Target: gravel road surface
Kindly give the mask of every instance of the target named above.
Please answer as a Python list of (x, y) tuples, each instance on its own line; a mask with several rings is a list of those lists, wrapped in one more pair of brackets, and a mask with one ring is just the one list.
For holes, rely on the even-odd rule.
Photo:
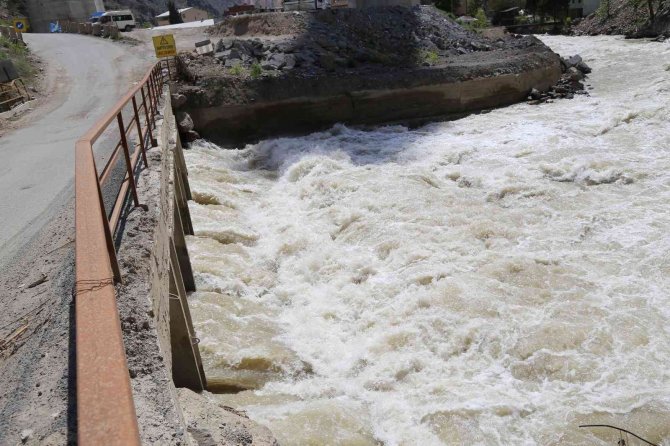
[(26, 117), (28, 123), (0, 138), (0, 262), (0, 268), (23, 246), (58, 212), (70, 197), (74, 175), (74, 144), (121, 96), (151, 63), (151, 54), (130, 46), (93, 37), (67, 34), (27, 34), (25, 38), (32, 51), (46, 62), (46, 91), (50, 96), (43, 105)]

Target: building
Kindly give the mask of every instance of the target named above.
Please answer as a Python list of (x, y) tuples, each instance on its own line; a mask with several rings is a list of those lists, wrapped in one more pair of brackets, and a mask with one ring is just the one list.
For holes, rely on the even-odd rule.
[(569, 0), (569, 15), (574, 18), (579, 17), (585, 17), (590, 15), (596, 12), (600, 5), (600, 0)]
[[(198, 8), (192, 7), (185, 8), (179, 9), (179, 13), (184, 23), (206, 20), (210, 18), (208, 12)], [(167, 11), (155, 17), (158, 25), (159, 26), (169, 25), (169, 11)]]

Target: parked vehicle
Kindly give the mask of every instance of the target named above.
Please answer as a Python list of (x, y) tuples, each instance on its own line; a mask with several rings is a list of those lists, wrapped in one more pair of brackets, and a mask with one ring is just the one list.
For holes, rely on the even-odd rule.
[(103, 14), (100, 18), (99, 23), (103, 24), (103, 25), (112, 23), (116, 24), (120, 31), (130, 31), (136, 27), (136, 24), (134, 16), (130, 10), (119, 10), (117, 11), (108, 11)]
[(89, 19), (89, 22), (92, 23), (98, 23), (100, 19), (105, 13), (104, 11), (96, 11), (98, 12), (94, 12)]

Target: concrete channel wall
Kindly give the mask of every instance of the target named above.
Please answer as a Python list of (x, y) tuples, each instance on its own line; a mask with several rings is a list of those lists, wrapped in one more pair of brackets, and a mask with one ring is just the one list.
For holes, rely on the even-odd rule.
[(155, 232), (151, 266), (151, 296), (161, 348), (165, 353), (164, 358), (168, 370), (172, 370), (173, 379), (176, 386), (201, 391), (206, 387), (206, 381), (185, 293), (196, 290), (194, 280), (184, 236), (193, 232), (187, 201), (191, 198), (187, 172), (180, 139), (178, 135), (170, 101), (166, 100), (163, 110), (164, 121), (159, 136), (159, 146), (161, 150), (160, 202), (159, 204), (160, 214)]
[(339, 123), (358, 125), (375, 125), (390, 123), (420, 124), (431, 120), (456, 117), (486, 109), (508, 105), (524, 100), (533, 88), (543, 91), (556, 84), (562, 73), (559, 58), (549, 53), (539, 53), (521, 57), (520, 61), (534, 64), (534, 68), (515, 73), (461, 80), (437, 81), (424, 85), (383, 89), (361, 89), (328, 94), (312, 91), (306, 86), (304, 95), (283, 99), (261, 99), (251, 103), (185, 108), (193, 119), (197, 131), (204, 137), (216, 142), (227, 143), (227, 139), (236, 140), (245, 140), (318, 130)]
[(130, 206), (121, 224), (122, 230), (117, 234), (118, 244), (117, 255), (123, 281), (116, 288), (117, 299), (134, 405), (142, 444), (178, 445), (193, 444), (187, 430), (186, 414), (180, 403), (180, 393), (187, 389), (200, 393), (205, 389), (206, 382), (196, 338), (191, 321), (186, 293), (195, 289), (192, 273), (184, 238), (186, 233), (192, 232), (187, 203), (190, 194), (185, 164), (169, 97), (169, 91), (166, 87), (158, 110), (159, 119), (154, 134), (156, 145), (147, 152), (148, 166), (141, 171), (136, 181), (141, 207)]

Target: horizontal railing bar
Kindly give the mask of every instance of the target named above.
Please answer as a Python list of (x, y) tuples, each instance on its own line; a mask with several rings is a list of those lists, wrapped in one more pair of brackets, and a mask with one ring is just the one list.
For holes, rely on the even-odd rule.
[(77, 443), (84, 446), (100, 444), (115, 445), (140, 445), (139, 432), (115, 295), (114, 276), (109, 259), (104, 255), (107, 251), (105, 219), (100, 210), (102, 205), (92, 148), (87, 142), (76, 143), (75, 179), (76, 273), (75, 289), (77, 434)]
[(128, 104), (131, 99), (139, 90), (154, 74), (156, 69), (155, 67), (147, 73), (140, 82), (122, 97), (109, 112), (102, 117), (79, 141), (84, 141), (93, 144), (97, 139), (106, 129), (112, 121), (116, 119), (117, 114)]
[[(75, 247), (76, 295), (75, 302), (77, 425), (77, 443), (83, 446), (102, 444), (139, 446), (140, 439), (118, 311), (114, 283), (121, 280), (113, 239), (121, 217), (128, 190), (136, 175), (145, 137), (153, 142), (152, 127), (166, 78), (160, 62), (149, 69), (139, 83), (131, 89), (75, 143)], [(126, 172), (113, 208), (111, 222), (107, 218), (100, 185), (107, 181), (118, 162), (122, 149), (126, 158)], [(116, 118), (121, 140), (117, 143), (99, 176), (96, 168), (93, 145), (109, 128)], [(128, 155), (128, 136), (135, 126), (140, 141), (132, 155)], [(133, 116), (127, 128), (123, 124), (122, 113), (133, 102)], [(143, 109), (145, 114), (145, 126), (143, 129), (139, 113)], [(138, 108), (135, 100), (139, 91), (143, 100)]]

